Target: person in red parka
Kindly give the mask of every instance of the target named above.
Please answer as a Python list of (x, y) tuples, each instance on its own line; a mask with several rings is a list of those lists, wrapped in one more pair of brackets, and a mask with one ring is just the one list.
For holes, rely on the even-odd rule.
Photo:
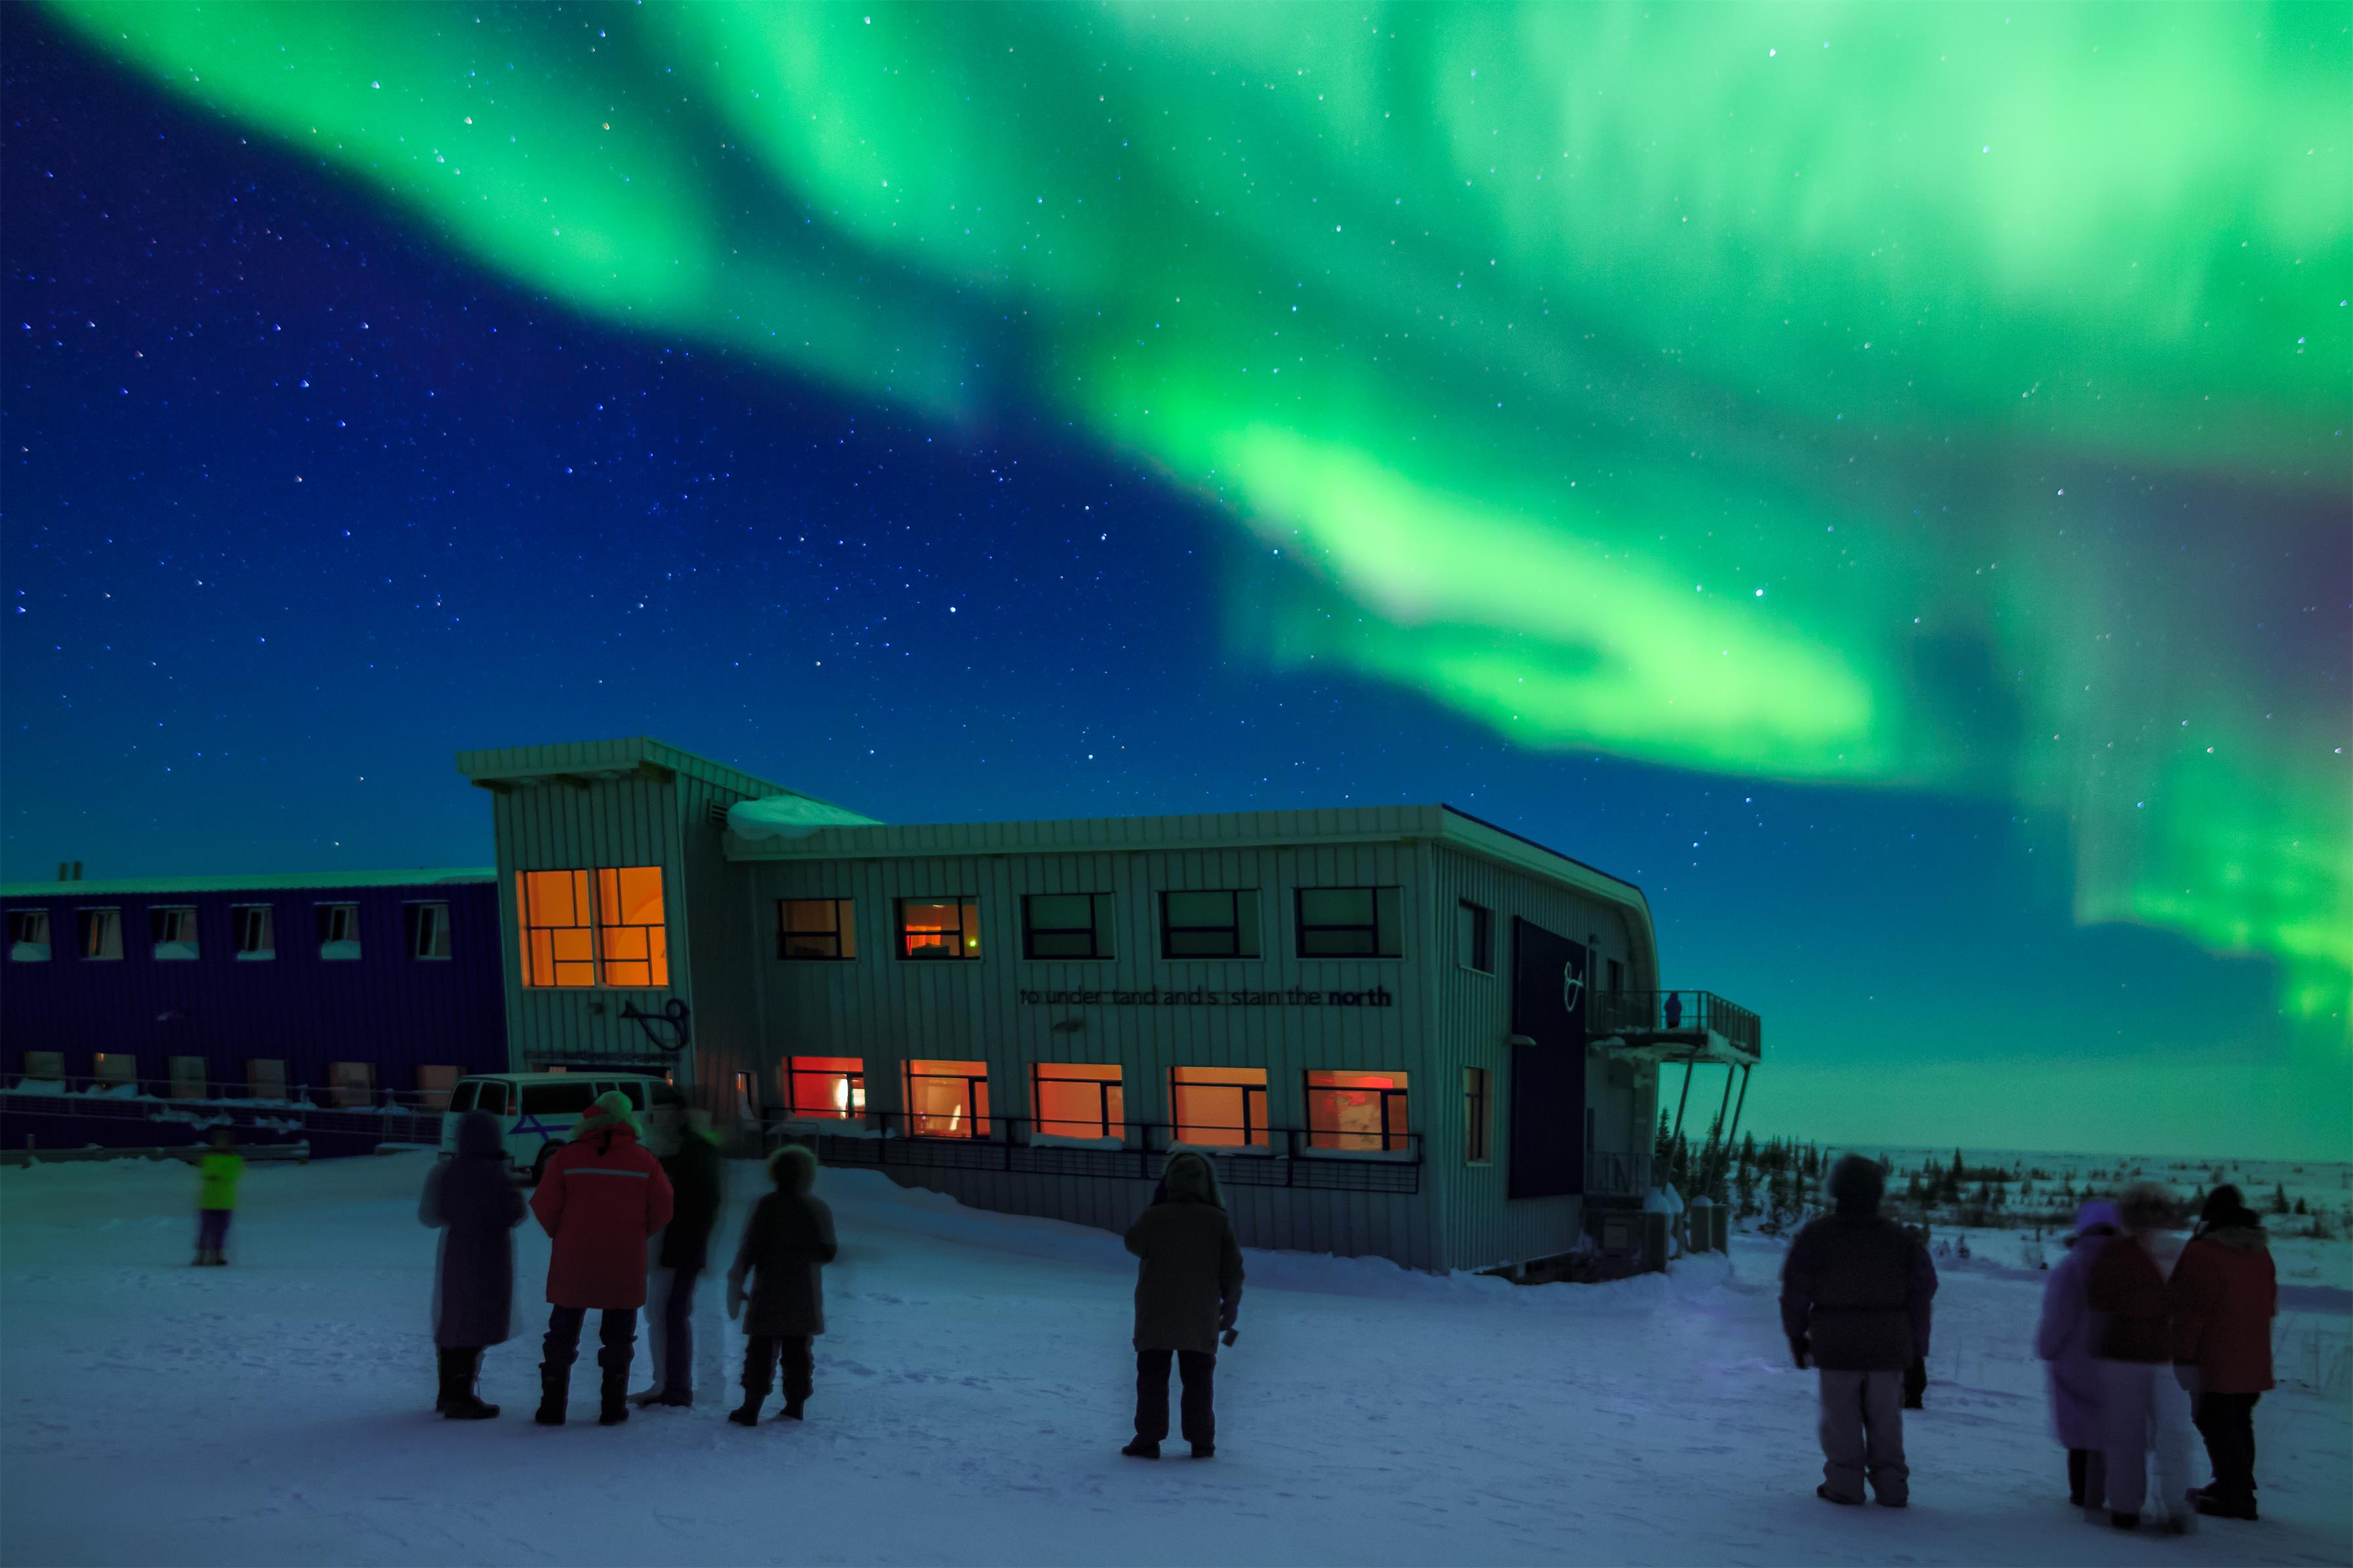
[(2184, 1249), (2168, 1284), (2175, 1373), (2193, 1403), (2193, 1419), (2205, 1442), (2214, 1473), (2213, 1482), (2190, 1495), (2200, 1514), (2252, 1521), (2256, 1519), (2253, 1410), (2262, 1393), (2273, 1389), (2272, 1323), (2277, 1310), (2276, 1274), (2264, 1230), (2234, 1185), (2217, 1186), (2204, 1205), (2199, 1231)]
[(587, 1310), (601, 1309), (599, 1422), (609, 1426), (628, 1419), (627, 1383), (634, 1348), (638, 1310), (647, 1300), (647, 1241), (670, 1220), (673, 1205), (672, 1186), (654, 1156), (640, 1145), (628, 1098), (616, 1090), (599, 1097), (582, 1116), (570, 1142), (549, 1161), (530, 1206), (553, 1242), (546, 1294), (552, 1307), (542, 1366), (543, 1399), (534, 1419), (543, 1426), (565, 1423), (570, 1377)]

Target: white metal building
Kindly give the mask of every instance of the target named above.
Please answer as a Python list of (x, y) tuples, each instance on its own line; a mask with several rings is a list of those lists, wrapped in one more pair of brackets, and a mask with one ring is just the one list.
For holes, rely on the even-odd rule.
[(716, 1115), (813, 1142), (828, 1164), (866, 1164), (974, 1205), (1124, 1227), (1140, 1208), (1172, 1147), (1210, 1151), (1244, 1244), (1383, 1257), (1419, 1268), (1501, 1268), (1567, 1254), (1609, 1215), (1641, 1205), (1663, 1061), (1747, 1068), (1760, 1050), (1757, 1018), (1705, 993), (1663, 989), (1649, 909), (1640, 889), (1445, 805), (931, 826), (886, 826), (646, 739), (460, 752), (459, 767), (494, 797), (511, 1043), (517, 1068), (623, 1061), (668, 1065)]

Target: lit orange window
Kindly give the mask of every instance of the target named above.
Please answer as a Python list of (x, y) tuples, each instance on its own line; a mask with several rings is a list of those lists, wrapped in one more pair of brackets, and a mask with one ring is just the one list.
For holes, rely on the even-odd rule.
[(1116, 1066), (1040, 1064), (1034, 1068), (1034, 1103), (1037, 1131), (1049, 1136), (1088, 1139), (1125, 1138), (1122, 1069)]
[(848, 1121), (864, 1118), (866, 1104), (862, 1058), (840, 1057), (793, 1057), (785, 1063), (786, 1099), (791, 1114), (797, 1118)]
[(978, 960), (980, 953), (976, 899), (903, 899), (899, 901), (900, 957), (911, 960)]
[(1267, 1074), (1263, 1068), (1177, 1068), (1170, 1072), (1176, 1142), (1200, 1146), (1266, 1146), (1269, 1142), (1267, 1121)]
[(919, 1137), (984, 1138), (990, 1136), (987, 1067), (980, 1061), (914, 1060), (906, 1064), (908, 1132)]
[(518, 898), (521, 922), (523, 984), (532, 987), (585, 987), (596, 984), (595, 936), (589, 900), (589, 873), (584, 870), (524, 871), (518, 874)]
[(1409, 1147), (1406, 1073), (1402, 1072), (1314, 1071), (1307, 1074), (1307, 1108), (1311, 1148), (1368, 1152), (1404, 1151)]
[(659, 867), (598, 868), (596, 889), (602, 984), (612, 987), (667, 986), (668, 973), (661, 872)]

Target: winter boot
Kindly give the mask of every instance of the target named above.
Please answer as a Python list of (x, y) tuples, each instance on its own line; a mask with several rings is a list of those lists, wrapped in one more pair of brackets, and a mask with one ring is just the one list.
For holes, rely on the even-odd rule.
[(1191, 1446), (1190, 1458), (1198, 1460), (1206, 1460), (1213, 1458), (1216, 1450), (1213, 1444), (1204, 1443), (1196, 1443)]
[(623, 1368), (618, 1373), (607, 1372), (600, 1383), (599, 1425), (609, 1426), (624, 1423), (628, 1419), (630, 1409), (627, 1395), (627, 1369)]
[(538, 1425), (554, 1426), (565, 1424), (568, 1398), (569, 1368), (556, 1368), (542, 1363), (543, 1396), (533, 1418)]
[(447, 1353), (452, 1357), (450, 1402), (443, 1413), (447, 1419), (478, 1420), (496, 1418), (500, 1413), (500, 1406), (481, 1401), (476, 1388), (482, 1351), (478, 1348), (451, 1350)]
[(438, 1414), (448, 1415), (452, 1403), (455, 1376), (454, 1358), (459, 1353), (447, 1347), (437, 1347), (437, 1364), (438, 1383), (435, 1410)]
[(1160, 1446), (1157, 1442), (1137, 1437), (1120, 1450), (1124, 1456), (1144, 1459), (1157, 1460), (1160, 1457)]
[(760, 1410), (765, 1399), (765, 1394), (752, 1394), (747, 1391), (744, 1404), (728, 1414), (728, 1419), (733, 1423), (749, 1427), (755, 1426), (758, 1421)]

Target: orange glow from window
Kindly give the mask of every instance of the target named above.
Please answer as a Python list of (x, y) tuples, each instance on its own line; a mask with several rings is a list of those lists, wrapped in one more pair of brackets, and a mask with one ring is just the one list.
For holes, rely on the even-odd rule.
[(596, 872), (603, 984), (612, 987), (654, 987), (668, 985), (667, 948), (661, 875), (659, 867), (601, 868)]
[(1268, 1146), (1267, 1074), (1263, 1068), (1177, 1068), (1170, 1073), (1176, 1142), (1200, 1146)]
[(786, 1103), (796, 1118), (847, 1121), (863, 1118), (866, 1107), (862, 1058), (841, 1057), (794, 1057), (785, 1063)]
[(1034, 1070), (1033, 1097), (1037, 1132), (1049, 1136), (1084, 1139), (1125, 1138), (1122, 1069), (1116, 1065), (1040, 1064)]
[(522, 931), (522, 984), (528, 987), (585, 987), (596, 984), (594, 938), (589, 899), (589, 876), (586, 870), (524, 871), (518, 874), (518, 903)]
[(902, 959), (975, 959), (980, 954), (976, 900), (901, 900), (899, 929)]
[(1326, 1071), (1307, 1073), (1307, 1105), (1311, 1148), (1364, 1152), (1401, 1151), (1409, 1147), (1407, 1079), (1404, 1072)]
[(991, 1136), (986, 1063), (978, 1061), (913, 1060), (906, 1065), (908, 1130), (913, 1137), (984, 1138)]

